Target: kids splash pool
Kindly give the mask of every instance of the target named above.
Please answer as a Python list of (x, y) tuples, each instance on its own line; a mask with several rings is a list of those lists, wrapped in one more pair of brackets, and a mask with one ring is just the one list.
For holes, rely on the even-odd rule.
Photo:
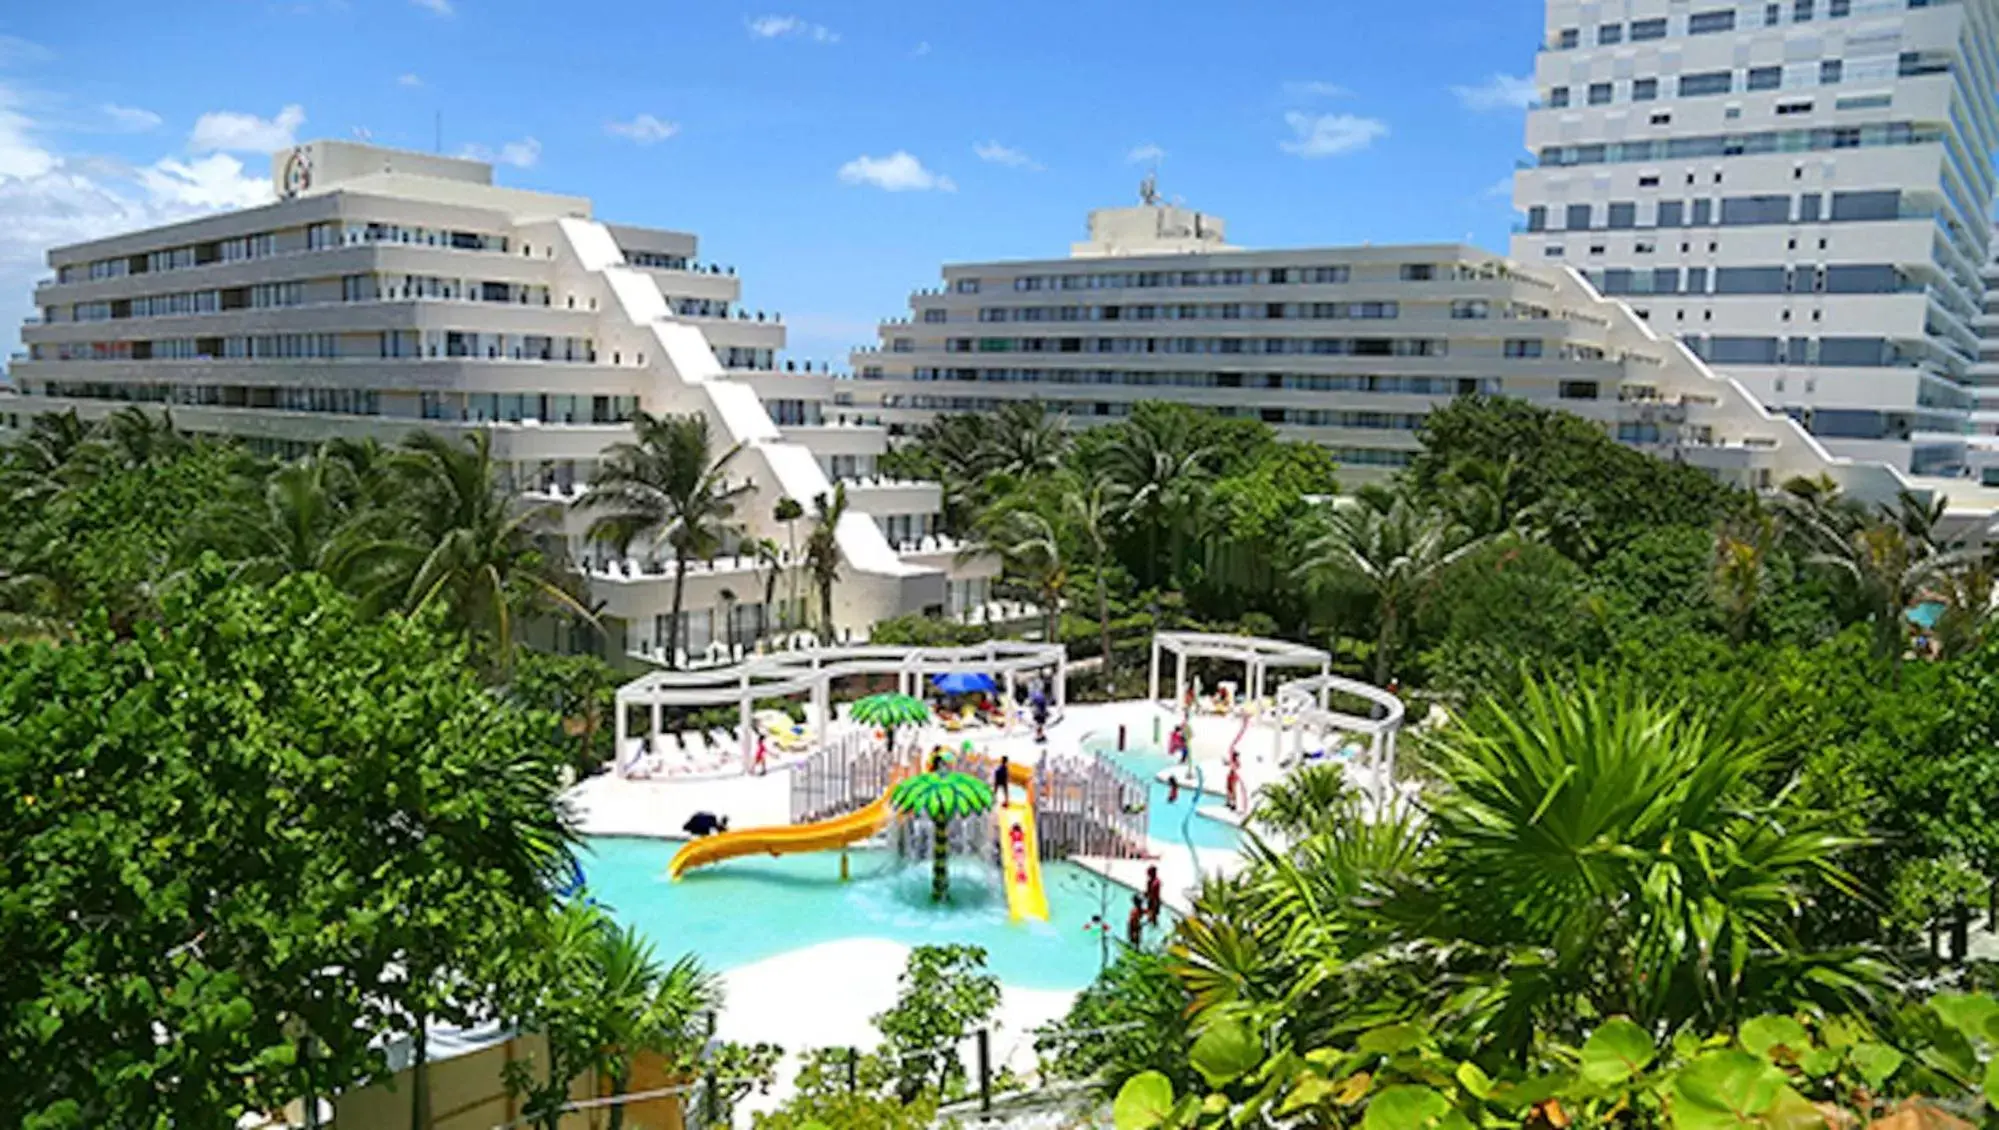
[[(1107, 955), (1121, 943), (1132, 892), (1072, 864), (1048, 861), (1042, 875), (1050, 912), (1047, 922), (1012, 922), (994, 865), (970, 858), (952, 861), (951, 902), (941, 907), (929, 902), (930, 871), (882, 848), (849, 851), (850, 880), (839, 880), (839, 852), (740, 858), (688, 873), (678, 882), (668, 881), (667, 866), (679, 842), (621, 837), (591, 837), (580, 856), (590, 894), (620, 919), (647, 935), (664, 958), (691, 952), (718, 973), (816, 944), (852, 938), (882, 939), (906, 945), (972, 944), (986, 948), (990, 970), (1004, 982), (1023, 988), (1074, 991), (1089, 985)], [(1088, 925), (1101, 911), (1115, 936), (1108, 942)], [(1156, 943), (1167, 922), (1146, 932), (1147, 944)]]

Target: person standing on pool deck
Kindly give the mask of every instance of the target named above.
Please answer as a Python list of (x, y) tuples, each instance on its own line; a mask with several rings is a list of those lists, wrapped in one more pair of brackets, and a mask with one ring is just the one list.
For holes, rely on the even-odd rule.
[(1162, 903), (1162, 886), (1157, 865), (1150, 865), (1147, 869), (1147, 876), (1144, 894), (1147, 924), (1155, 926), (1158, 924)]
[(1240, 756), (1232, 752), (1229, 759), (1225, 789), (1227, 806), (1231, 812), (1238, 811), (1238, 794), (1243, 785), (1240, 769)]
[(756, 775), (761, 776), (767, 772), (767, 737), (759, 733), (754, 752), (753, 771)]
[(1132, 949), (1143, 948), (1143, 931), (1145, 920), (1145, 908), (1142, 896), (1134, 893), (1132, 897), (1132, 907), (1127, 920), (1127, 942)]
[(994, 791), (1000, 798), (1000, 802), (1002, 806), (1010, 804), (1010, 758), (1003, 754), (994, 773), (993, 785)]

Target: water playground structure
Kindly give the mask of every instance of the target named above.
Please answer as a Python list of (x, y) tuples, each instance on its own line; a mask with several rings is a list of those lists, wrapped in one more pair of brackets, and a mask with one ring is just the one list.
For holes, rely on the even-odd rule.
[[(990, 947), (1006, 927), (1050, 919), (1102, 929), (1113, 908), (1105, 881), (1136, 891), (1152, 866), (1178, 891), (1239, 853), (1241, 812), (1220, 809), (1220, 782), (1241, 758), (1245, 803), (1260, 784), (1316, 759), (1336, 758), (1361, 788), (1387, 800), (1403, 706), (1391, 693), (1331, 674), (1331, 656), (1303, 645), (1242, 637), (1163, 632), (1155, 638), (1149, 701), (1089, 705), (1066, 726), (1066, 663), (1058, 646), (1001, 640), (968, 648), (842, 647), (757, 658), (734, 668), (646, 674), (617, 693), (620, 747), (638, 730), (656, 742), (674, 712), (734, 708), (744, 765), (730, 776), (632, 781), (656, 797), (706, 796), (747, 775), (753, 728), (778, 698), (808, 699), (802, 747), (788, 753), (755, 807), (758, 825), (728, 829), (646, 854), (642, 848), (605, 846), (617, 861), (652, 858), (654, 882), (667, 880), (663, 902), (629, 878), (633, 913), (671, 913), (678, 929), (704, 932), (725, 966), (740, 947), (728, 922), (749, 918), (800, 922), (806, 905), (840, 908), (806, 933), (816, 937), (980, 937)], [(1042, 960), (1060, 985), (1074, 984), (1082, 963), (1066, 930), (1019, 932), (1018, 952), (994, 952), (1022, 969)], [(997, 696), (1006, 710), (989, 725), (953, 727), (958, 715), (912, 696)], [(1240, 662), (1243, 681), (1202, 702), (1190, 686), (1190, 660), (1210, 679)], [(1192, 753), (1176, 762), (1161, 730), (1168, 724), (1201, 734)], [(1171, 699), (1161, 684), (1167, 655), (1175, 656)], [(1033, 718), (1048, 720), (1050, 742), (1035, 742)], [(895, 691), (846, 703), (844, 696), (887, 686)], [(1008, 758), (1004, 787), (995, 787), (1002, 757)]]

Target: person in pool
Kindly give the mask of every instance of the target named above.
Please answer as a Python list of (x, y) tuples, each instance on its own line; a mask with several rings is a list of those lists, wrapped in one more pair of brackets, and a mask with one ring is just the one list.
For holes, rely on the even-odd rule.
[(1144, 895), (1147, 925), (1158, 925), (1162, 902), (1162, 885), (1157, 865), (1152, 865), (1147, 867), (1147, 874)]
[(1143, 946), (1143, 933), (1145, 922), (1145, 905), (1142, 896), (1135, 893), (1132, 897), (1132, 905), (1127, 921), (1127, 942), (1134, 950)]

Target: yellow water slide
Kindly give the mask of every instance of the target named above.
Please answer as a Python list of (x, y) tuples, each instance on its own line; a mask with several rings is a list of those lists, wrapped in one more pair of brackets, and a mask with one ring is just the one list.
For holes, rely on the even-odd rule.
[(669, 864), (668, 875), (676, 881), (689, 869), (747, 855), (766, 854), (774, 856), (839, 848), (863, 841), (880, 831), (894, 815), (888, 790), (863, 809), (823, 821), (805, 824), (755, 827), (723, 832), (690, 841), (679, 850)]
[(1016, 922), (1026, 917), (1045, 922), (1049, 914), (1040, 865), (1034, 801), (1033, 770), (1019, 764), (1010, 764), (1008, 781), (1025, 794), (1025, 800), (1012, 800), (998, 807), (996, 814), (1001, 869), (1011, 917)]

